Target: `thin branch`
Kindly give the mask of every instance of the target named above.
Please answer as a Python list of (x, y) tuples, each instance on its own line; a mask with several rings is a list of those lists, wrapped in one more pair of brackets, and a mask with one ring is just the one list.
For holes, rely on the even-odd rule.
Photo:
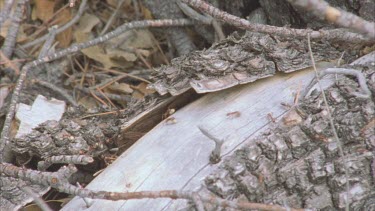
[[(86, 208), (89, 208), (93, 203), (93, 201), (91, 200), (89, 200), (83, 197), (81, 197), (84, 202), (85, 202), (86, 206)], [(83, 188), (82, 187), (79, 183), (78, 181), (77, 183), (76, 183), (79, 188)]]
[(145, 28), (150, 27), (159, 27), (182, 26), (186, 26), (195, 24), (191, 20), (183, 19), (165, 19), (161, 20), (157, 20), (137, 21), (129, 23), (126, 23), (119, 27), (115, 30), (104, 35), (88, 41), (83, 43), (72, 44), (69, 48), (64, 49), (57, 52), (38, 59), (26, 64), (22, 69), (20, 75), (13, 93), (6, 117), (1, 135), (0, 144), (0, 162), (10, 162), (10, 157), (8, 156), (4, 159), (4, 154), (10, 155), (8, 152), (3, 153), (4, 151), (5, 145), (9, 144), (10, 138), (9, 139), (10, 128), (11, 122), (14, 116), (17, 102), (26, 77), (29, 70), (40, 65), (63, 57), (67, 55), (75, 53), (83, 49), (102, 43), (111, 39), (118, 36), (124, 32), (131, 29)]
[(102, 35), (106, 33), (119, 13), (122, 6), (125, 1), (123, 0), (119, 0), (117, 3), (117, 5), (115, 11), (111, 16), (107, 22), (105, 26), (101, 32), (100, 35)]
[[(115, 201), (119, 200), (140, 199), (148, 198), (151, 199), (163, 198), (178, 199), (183, 199), (194, 200), (193, 196), (195, 197), (197, 193), (192, 191), (171, 190), (157, 191), (124, 192), (93, 191), (85, 188), (79, 188), (69, 183), (68, 179), (77, 169), (72, 165), (64, 166), (56, 172), (43, 172), (21, 168), (8, 163), (0, 163), (0, 174), (4, 174), (7, 176), (21, 179), (25, 181), (29, 181), (34, 184), (38, 184), (46, 186), (50, 186), (62, 192), (85, 198), (98, 199), (103, 199)], [(259, 203), (243, 202), (234, 202), (212, 196), (207, 196), (199, 195), (200, 200), (205, 203), (208, 203), (220, 206), (224, 208), (228, 207), (236, 209), (246, 210), (253, 209), (273, 211), (287, 211), (288, 209), (278, 205), (268, 205)], [(292, 211), (302, 211), (305, 209), (289, 209)]]
[(9, 12), (10, 12), (12, 7), (14, 3), (14, 0), (5, 0), (4, 4), (4, 8), (1, 10), (0, 15), (0, 31), (2, 27), (2, 24), (7, 20), (9, 16)]
[(328, 40), (349, 43), (372, 43), (375, 41), (372, 39), (368, 39), (357, 33), (352, 33), (342, 29), (324, 30), (315, 31), (308, 29), (296, 29), (281, 27), (252, 23), (246, 20), (227, 13), (218, 9), (207, 3), (201, 0), (180, 0), (199, 10), (210, 15), (219, 20), (237, 27), (250, 31), (276, 35), (284, 37), (297, 37), (302, 38), (307, 36), (307, 34), (311, 34), (311, 39), (324, 39)]
[(210, 139), (214, 141), (215, 143), (215, 147), (213, 151), (211, 152), (210, 159), (210, 163), (215, 164), (219, 162), (221, 158), (220, 159), (221, 152), (221, 148), (223, 144), (225, 141), (224, 139), (220, 139), (211, 134), (207, 129), (201, 126), (198, 126), (199, 130), (206, 136)]
[(11, 58), (12, 53), (13, 53), (16, 42), (19, 29), (21, 23), (23, 19), (23, 16), (25, 12), (26, 8), (26, 4), (29, 0), (19, 0), (17, 6), (17, 7), (11, 20), (12, 23), (9, 28), (3, 45), (1, 49), (1, 50), (7, 58)]
[(303, 8), (308, 11), (313, 13), (316, 17), (327, 20), (328, 22), (333, 23), (338, 26), (352, 29), (370, 38), (371, 39), (375, 39), (375, 23), (367, 21), (351, 13), (331, 7), (328, 3), (323, 0), (286, 0), (294, 6)]
[(312, 51), (310, 38), (309, 33), (307, 37), (308, 39), (308, 47), (311, 60), (315, 73), (323, 98), (323, 100), (327, 110), (328, 118), (329, 119), (331, 128), (334, 135), (335, 140), (339, 149), (339, 153), (342, 158), (344, 162), (343, 164), (345, 173), (346, 181), (346, 199), (345, 203), (346, 207), (346, 211), (349, 211), (349, 197), (350, 193), (349, 192), (350, 188), (349, 183), (349, 176), (346, 158), (343, 149), (342, 144), (338, 136), (337, 131), (334, 124), (329, 105), (325, 94), (320, 81), (319, 77), (319, 73), (318, 73)]
[(90, 156), (84, 155), (70, 155), (72, 156), (66, 155), (62, 155), (58, 156), (54, 156), (47, 158), (42, 161), (38, 162), (38, 170), (43, 171), (53, 164), (61, 163), (68, 164), (76, 164), (85, 165), (89, 163), (91, 163), (95, 160)]
[(181, 2), (181, 0), (179, 0), (175, 3), (177, 3), (179, 7), (183, 12), (184, 14), (193, 19), (201, 22), (205, 24), (207, 24), (212, 25), (215, 30), (216, 33), (219, 38), (219, 40), (221, 40), (225, 39), (225, 36), (221, 26), (213, 17), (209, 16), (205, 16), (200, 14), (194, 10), (186, 4)]
[[(132, 75), (132, 74), (119, 71), (111, 69), (104, 68), (96, 66), (94, 66), (95, 68), (105, 71), (116, 74), (121, 76), (125, 76), (131, 78), (133, 78), (137, 80), (142, 81), (149, 84), (152, 82), (148, 80), (138, 76)], [(143, 72), (148, 71), (152, 71), (152, 69), (145, 69), (147, 70), (143, 70)], [(140, 72), (142, 71), (141, 69)], [(147, 76), (147, 73), (146, 74)], [(149, 76), (149, 73), (148, 74)]]
[(177, 0), (176, 2), (179, 7), (183, 12), (186, 15), (191, 18), (195, 20), (209, 25), (210, 24), (212, 24), (212, 17), (208, 17), (200, 14), (194, 10), (186, 4), (181, 2), (181, 0)]
[(132, 2), (135, 14), (135, 20), (139, 20), (140, 18), (140, 11), (139, 4), (137, 0), (132, 0)]
[[(64, 31), (76, 23), (77, 23), (80, 18), (84, 12), (86, 8), (86, 6), (87, 0), (82, 0), (82, 1), (79, 8), (77, 13), (73, 19), (72, 19), (67, 23), (63, 26), (57, 29), (56, 31), (56, 35)], [(28, 48), (38, 44), (48, 39), (49, 34), (47, 34), (43, 36), (30, 42), (23, 45), (22, 44), (22, 48)]]
[(38, 58), (40, 58), (45, 57), (48, 53), (54, 41), (57, 34), (57, 31), (58, 27), (59, 26), (55, 25), (50, 28), (49, 29), (49, 33), (47, 34), (47, 38), (41, 50), (40, 51)]
[(75, 87), (79, 90), (87, 94), (93, 94), (103, 99), (106, 99), (107, 101), (107, 98), (113, 100), (124, 102), (129, 102), (131, 101), (131, 97), (127, 95), (120, 95), (108, 93), (104, 94), (98, 91), (84, 87)]
[(351, 75), (356, 77), (360, 86), (362, 93), (351, 93), (357, 97), (369, 99), (371, 96), (371, 92), (367, 85), (365, 76), (360, 71), (352, 69), (340, 68), (328, 68), (324, 70), (318, 75), (323, 76), (329, 74), (336, 74)]
[(70, 95), (63, 89), (59, 87), (54, 84), (52, 84), (48, 82), (37, 79), (33, 79), (32, 82), (34, 82), (40, 85), (50, 89), (58, 93), (63, 97), (71, 104), (76, 107), (78, 106), (78, 104), (71, 95)]
[(15, 73), (14, 75), (18, 75), (20, 72), (18, 65), (13, 61), (12, 61), (7, 57), (5, 56), (1, 50), (0, 51), (0, 60), (2, 61), (1, 64), (4, 65), (6, 66), (4, 67), (10, 67), (9, 69)]

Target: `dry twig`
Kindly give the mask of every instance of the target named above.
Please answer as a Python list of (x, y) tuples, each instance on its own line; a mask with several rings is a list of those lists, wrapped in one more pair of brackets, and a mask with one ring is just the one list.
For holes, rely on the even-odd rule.
[(50, 89), (58, 93), (63, 97), (71, 104), (74, 106), (78, 106), (78, 103), (74, 100), (72, 96), (71, 96), (63, 89), (55, 85), (45, 81), (37, 79), (33, 79), (32, 82), (34, 82), (40, 85)]
[(183, 3), (179, 0), (177, 2), (177, 3), (179, 7), (184, 13), (184, 14), (193, 19), (201, 22), (207, 24), (212, 25), (215, 30), (216, 33), (219, 38), (219, 40), (221, 40), (225, 39), (225, 36), (221, 26), (220, 25), (215, 19), (210, 16), (205, 16), (200, 14), (184, 3)]
[(15, 44), (16, 44), (16, 40), (18, 33), (19, 28), (21, 23), (23, 19), (24, 12), (26, 9), (26, 4), (29, 0), (19, 0), (14, 14), (12, 18), (12, 23), (9, 28), (3, 45), (1, 49), (1, 50), (7, 58), (10, 58), (14, 50)]
[(66, 155), (62, 155), (60, 156), (53, 156), (48, 158), (43, 161), (38, 162), (38, 170), (43, 171), (47, 169), (50, 165), (58, 163), (71, 164), (78, 164), (85, 165), (89, 163), (91, 163), (95, 160), (90, 156), (84, 155), (70, 155), (72, 156)]
[[(77, 169), (72, 165), (64, 166), (56, 172), (43, 172), (21, 168), (7, 163), (0, 164), (0, 173), (14, 178), (18, 178), (23, 180), (32, 182), (34, 184), (39, 184), (45, 186), (50, 186), (61, 192), (85, 198), (98, 199), (104, 199), (116, 201), (118, 200), (141, 199), (147, 198), (154, 199), (159, 198), (182, 199), (194, 200), (198, 193), (191, 191), (166, 190), (162, 191), (151, 191), (129, 192), (118, 192), (94, 191), (83, 188), (79, 188), (69, 183), (68, 179)], [(220, 206), (224, 208), (228, 207), (241, 210), (257, 209), (261, 210), (278, 211), (287, 211), (288, 209), (278, 205), (268, 205), (259, 203), (241, 202), (233, 202), (212, 196), (207, 196), (199, 195), (200, 200), (205, 203), (208, 203)], [(289, 209), (292, 211), (302, 211), (305, 209)]]
[(339, 26), (352, 29), (370, 38), (371, 39), (375, 39), (375, 23), (367, 21), (355, 15), (348, 12), (331, 7), (328, 3), (323, 0), (286, 0), (294, 6), (301, 7), (306, 10), (313, 13), (316, 17), (327, 20), (329, 22)]
[(41, 58), (47, 55), (48, 54), (57, 34), (57, 25), (55, 25), (50, 28), (49, 27), (49, 32), (46, 40), (41, 50), (40, 51), (38, 58)]
[(211, 140), (213, 140), (215, 143), (215, 147), (213, 151), (211, 152), (210, 159), (210, 163), (215, 164), (219, 162), (221, 158), (220, 159), (221, 152), (221, 148), (223, 144), (225, 141), (225, 139), (220, 139), (211, 134), (208, 130), (201, 126), (198, 126), (199, 130), (206, 136)]
[(349, 182), (349, 176), (347, 164), (346, 159), (342, 146), (342, 144), (338, 136), (337, 131), (334, 124), (333, 119), (330, 108), (328, 103), (327, 98), (322, 87), (321, 83), (319, 79), (319, 74), (316, 67), (311, 46), (310, 36), (309, 33), (307, 37), (308, 39), (308, 47), (311, 60), (313, 68), (315, 72), (315, 75), (317, 79), (322, 95), (325, 106), (327, 111), (328, 117), (332, 131), (339, 150), (340, 155), (344, 161), (343, 165), (344, 167), (345, 174), (346, 180), (346, 191), (347, 195), (345, 203), (346, 209), (346, 211), (349, 211), (349, 189), (350, 191)]
[(342, 68), (328, 68), (324, 70), (319, 74), (320, 76), (321, 77), (328, 74), (338, 74), (351, 75), (356, 77), (360, 86), (362, 92), (360, 93), (351, 93), (357, 97), (363, 98), (367, 98), (367, 99), (371, 97), (371, 92), (367, 85), (365, 76), (359, 71), (358, 70)]
[(342, 29), (327, 30), (323, 30), (315, 31), (307, 29), (297, 29), (281, 27), (259, 24), (252, 23), (246, 20), (227, 13), (218, 9), (207, 3), (201, 0), (180, 0), (199, 10), (210, 15), (219, 20), (237, 27), (247, 30), (255, 32), (278, 35), (284, 37), (298, 37), (302, 38), (307, 36), (309, 33), (312, 39), (324, 39), (332, 41), (348, 42), (355, 43), (372, 43), (375, 41), (372, 39), (368, 39), (359, 34), (346, 31)]
[(108, 93), (104, 94), (101, 92), (91, 89), (84, 87), (75, 87), (79, 90), (87, 94), (92, 94), (101, 98), (114, 100), (124, 102), (129, 102), (131, 101), (131, 97), (127, 95), (123, 96), (123, 95), (112, 94)]
[(14, 3), (14, 0), (5, 0), (4, 5), (4, 7), (0, 13), (0, 29), (1, 31), (2, 25), (5, 21), (7, 18), (8, 20), (9, 12), (10, 12), (12, 7)]
[(101, 30), (100, 35), (102, 35), (106, 33), (119, 13), (122, 6), (125, 1), (123, 0), (119, 0), (117, 3), (117, 5), (114, 13), (112, 13), (111, 17), (110, 17), (102, 31)]

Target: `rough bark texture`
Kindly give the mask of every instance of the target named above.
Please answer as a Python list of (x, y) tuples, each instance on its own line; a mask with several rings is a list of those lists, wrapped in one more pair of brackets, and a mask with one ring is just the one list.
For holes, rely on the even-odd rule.
[[(316, 208), (320, 210), (343, 210), (345, 206), (346, 194), (345, 180), (349, 179), (350, 189), (350, 210), (375, 210), (374, 176), (375, 130), (375, 114), (374, 97), (370, 99), (359, 99), (350, 94), (359, 86), (354, 79), (346, 77), (325, 91), (327, 96), (337, 132), (347, 159), (340, 157), (338, 145), (334, 139), (320, 91), (316, 91), (290, 112), (283, 120), (250, 144), (237, 151), (223, 162), (218, 171), (213, 173), (205, 179), (206, 188), (219, 197), (236, 200), (248, 200), (253, 202), (272, 203), (283, 205), (295, 208)], [(362, 67), (355, 67), (366, 74), (367, 82), (374, 96), (375, 92), (375, 78), (374, 63), (372, 66)], [(345, 163), (349, 174), (349, 178), (345, 178)]]
[[(186, 56), (180, 57), (172, 60), (172, 65), (163, 67), (157, 70), (157, 81), (151, 86), (161, 94), (171, 93), (173, 95), (177, 95), (182, 93), (192, 87), (199, 93), (216, 91), (231, 87), (240, 84), (252, 82), (258, 79), (274, 75), (276, 71), (286, 72), (290, 72), (302, 69), (311, 66), (307, 45), (307, 40), (289, 39), (259, 33), (247, 32), (243, 37), (235, 33), (224, 40), (215, 44), (210, 48), (206, 50), (194, 52)], [(324, 42), (312, 42), (312, 48), (316, 61), (336, 59), (340, 57), (341, 52), (334, 47)]]
[[(74, 185), (77, 181), (83, 184), (87, 184), (93, 179), (93, 175), (96, 171), (105, 167), (117, 158), (117, 156), (127, 149), (146, 133), (165, 118), (164, 114), (171, 108), (177, 110), (188, 103), (199, 97), (196, 93), (188, 92), (183, 95), (166, 99), (161, 97), (150, 96), (145, 99), (131, 102), (125, 111), (107, 115), (100, 115), (100, 113), (106, 111), (96, 111), (99, 115), (91, 114), (94, 116), (85, 115), (88, 111), (81, 107), (77, 108), (71, 107), (65, 114), (63, 119), (58, 122), (54, 121), (48, 121), (40, 125), (29, 134), (15, 140), (12, 149), (16, 154), (16, 161), (18, 165), (30, 167), (29, 162), (33, 160), (42, 160), (51, 156), (66, 155), (88, 155), (94, 158), (95, 162), (88, 165), (82, 165), (78, 166), (78, 171), (68, 179)], [(29, 186), (36, 194), (42, 195), (46, 193), (50, 188), (1, 175), (0, 180), (1, 195), (0, 199), (1, 209), (10, 210), (16, 210), (32, 200), (30, 196), (17, 187)], [(118, 147), (118, 151), (111, 152), (110, 149)], [(54, 164), (50, 169), (57, 168)]]
[[(93, 156), (98, 162), (85, 166), (81, 166), (75, 176), (77, 180), (86, 184), (92, 180), (86, 180), (94, 177), (87, 178), (87, 173), (92, 174), (99, 168), (103, 161), (108, 164), (116, 156), (107, 150), (116, 146), (116, 142), (121, 130), (121, 125), (128, 121), (141, 112), (153, 106), (158, 102), (154, 98), (142, 101), (138, 101), (131, 103), (126, 111), (117, 113), (115, 118), (108, 116), (97, 116), (86, 118), (80, 118), (85, 111), (79, 108), (71, 107), (62, 120), (58, 122), (54, 121), (47, 121), (36, 128), (29, 134), (13, 141), (14, 145), (12, 149), (16, 154), (16, 161), (18, 165), (28, 166), (29, 162), (33, 159), (41, 160), (52, 156), (63, 155), (79, 155), (83, 154)], [(0, 179), (1, 195), (0, 200), (1, 208), (7, 210), (16, 210), (32, 200), (30, 196), (17, 187), (29, 186), (36, 194), (42, 195), (47, 192), (50, 188), (13, 178), (8, 177), (1, 175)]]

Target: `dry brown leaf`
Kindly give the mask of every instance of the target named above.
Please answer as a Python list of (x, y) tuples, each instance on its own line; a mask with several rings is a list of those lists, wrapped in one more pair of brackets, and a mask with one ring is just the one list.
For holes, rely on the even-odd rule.
[[(138, 57), (136, 53), (127, 51), (126, 49), (130, 49), (135, 50), (143, 56), (148, 58), (152, 53), (151, 49), (155, 46), (153, 34), (147, 30), (140, 30), (134, 31), (129, 31), (124, 33), (118, 37), (113, 39), (106, 46), (106, 52), (110, 55), (111, 59), (115, 60), (123, 65), (127, 67), (132, 66), (132, 62), (136, 61)], [(116, 45), (121, 42), (119, 49), (113, 49), (112, 46)]]
[[(88, 57), (103, 64), (105, 68), (109, 68), (113, 66), (112, 62), (110, 59), (99, 46), (95, 46), (81, 50), (83, 54), (84, 54)], [(75, 38), (77, 42), (84, 42), (90, 39), (90, 38), (89, 34), (81, 32), (82, 31), (76, 31), (74, 34)]]
[(127, 52), (122, 50), (114, 49), (107, 49), (107, 53), (110, 57), (112, 59), (117, 60), (121, 60), (121, 58), (125, 59), (128, 62), (133, 62), (137, 60), (137, 56), (133, 53)]
[(138, 52), (139, 53), (145, 57), (149, 57), (151, 54), (151, 52), (149, 50), (139, 49)]
[(124, 37), (127, 38), (121, 45), (121, 48), (125, 48), (146, 49), (150, 49), (154, 48), (155, 45), (154, 40), (156, 40), (153, 35), (149, 30), (145, 29), (139, 29), (141, 30), (132, 31), (124, 33), (125, 34), (121, 36), (120, 35), (118, 39), (114, 39), (111, 43), (116, 43), (123, 39)]
[[(104, 68), (108, 69), (112, 67), (125, 67), (129, 66), (129, 63), (126, 63), (112, 59), (111, 60), (111, 55), (105, 53), (103, 49), (98, 46), (95, 46), (81, 50), (82, 53), (88, 57), (92, 59), (101, 63), (104, 67)], [(89, 40), (89, 34), (78, 31), (77, 30), (74, 34), (77, 42), (85, 42), (85, 41)]]
[(108, 4), (109, 5), (113, 7), (116, 7), (118, 3), (118, 1), (116, 0), (106, 0), (106, 1)]
[[(70, 27), (64, 31), (56, 36), (56, 40), (59, 41), (59, 47), (68, 47), (70, 44), (72, 40), (72, 27)], [(64, 25), (71, 20), (71, 8), (66, 8), (60, 12), (58, 16), (58, 19), (57, 24), (60, 26)]]
[(145, 95), (137, 90), (133, 92), (132, 97), (132, 98), (137, 99), (142, 99), (146, 96)]
[(141, 82), (139, 85), (135, 86), (130, 86), (136, 91), (134, 91), (132, 96), (137, 99), (142, 99), (147, 95), (151, 94), (155, 92), (155, 90), (151, 89), (147, 89), (148, 84), (144, 82)]
[[(105, 51), (102, 47), (98, 46), (94, 46), (89, 48), (81, 50), (83, 54), (92, 59), (101, 63), (105, 68), (118, 67), (128, 67), (133, 64), (128, 61), (135, 61), (136, 59), (135, 55), (122, 51), (113, 50)], [(93, 36), (91, 32), (96, 25), (100, 23), (100, 20), (96, 16), (89, 14), (85, 14), (80, 20), (79, 24), (74, 33), (74, 36), (77, 42), (84, 42), (90, 40)]]
[(35, 17), (43, 21), (44, 23), (50, 20), (54, 14), (54, 10), (56, 2), (57, 1), (49, 0), (34, 0), (35, 5), (35, 9), (33, 10), (33, 14), (35, 14)]
[(144, 82), (141, 82), (140, 84), (136, 86), (132, 86), (132, 88), (137, 90), (143, 93), (144, 94), (148, 95), (149, 94), (155, 93), (155, 91), (156, 90), (150, 89), (147, 88), (148, 84)]
[(100, 23), (100, 22), (99, 18), (91, 14), (85, 13), (80, 19), (78, 27), (77, 26), (76, 30), (79, 31), (86, 33), (90, 33), (95, 26)]
[(117, 83), (117, 82), (109, 86), (108, 87), (109, 90), (117, 93), (133, 93), (133, 90), (129, 84), (123, 83)]
[(143, 15), (145, 20), (152, 20), (154, 19), (152, 15), (151, 11), (142, 5), (141, 7), (141, 11)]
[(81, 105), (87, 109), (93, 109), (97, 108), (98, 104), (94, 97), (93, 97), (89, 94), (84, 94), (86, 95), (82, 97), (82, 98), (78, 100), (78, 104)]

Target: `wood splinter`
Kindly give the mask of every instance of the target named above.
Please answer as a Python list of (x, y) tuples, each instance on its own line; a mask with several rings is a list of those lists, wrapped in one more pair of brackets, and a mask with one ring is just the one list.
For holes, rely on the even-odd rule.
[(209, 133), (207, 129), (202, 126), (198, 126), (199, 130), (207, 137), (215, 142), (215, 147), (211, 153), (209, 160), (211, 164), (215, 164), (219, 162), (220, 162), (221, 158), (220, 156), (221, 152), (221, 148), (223, 144), (226, 139), (220, 139)]

